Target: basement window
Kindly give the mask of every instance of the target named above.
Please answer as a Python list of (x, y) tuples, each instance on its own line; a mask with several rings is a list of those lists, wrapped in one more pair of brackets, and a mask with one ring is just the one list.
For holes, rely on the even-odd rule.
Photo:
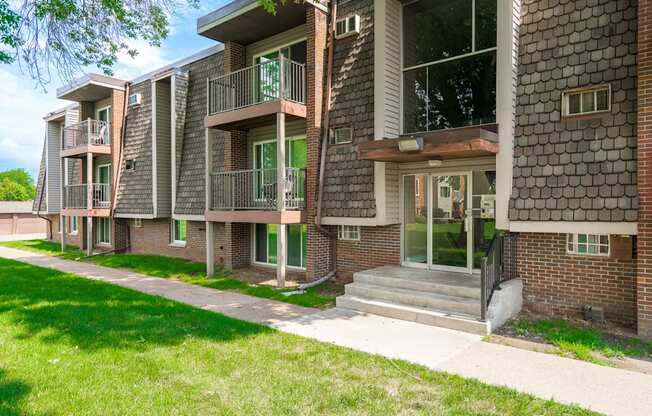
[(360, 226), (340, 225), (338, 228), (338, 239), (345, 241), (360, 241)]
[(567, 252), (571, 254), (587, 255), (608, 256), (609, 254), (609, 235), (587, 234), (567, 234)]
[(185, 246), (187, 239), (187, 220), (172, 220), (171, 229), (171, 244), (176, 245)]
[(134, 227), (138, 228), (142, 228), (142, 219), (140, 218), (134, 218), (133, 225), (134, 223)]
[(611, 101), (610, 86), (604, 86), (596, 87), (572, 90), (564, 92), (562, 96), (562, 108), (564, 116), (570, 116), (585, 115), (609, 111), (611, 107)]

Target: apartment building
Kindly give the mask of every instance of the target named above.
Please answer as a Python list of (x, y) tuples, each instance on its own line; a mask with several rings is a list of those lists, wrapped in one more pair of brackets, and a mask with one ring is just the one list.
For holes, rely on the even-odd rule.
[[(638, 149), (645, 149), (650, 69), (650, 6), (633, 0), (415, 0), (354, 0), (289, 2), (271, 16), (254, 0), (237, 0), (197, 20), (197, 34), (217, 41), (215, 46), (129, 82), (105, 80), (105, 91), (123, 98), (112, 103), (111, 201), (107, 212), (93, 207), (94, 185), (104, 180), (95, 167), (104, 165), (88, 147), (74, 154), (62, 147), (57, 158), (57, 140), (46, 146), (40, 179), (52, 200), (46, 212), (56, 216), (56, 184), (73, 173), (86, 190), (84, 210), (62, 208), (62, 218), (84, 217), (82, 237), (96, 245), (105, 220), (109, 223), (111, 247), (205, 261), (210, 275), (216, 265), (273, 272), (282, 287), (287, 273), (310, 282), (334, 275), (349, 284), (338, 306), (484, 333), (491, 328), (492, 303), (505, 302), (544, 313), (579, 316), (587, 306), (604, 313), (606, 319), (652, 336), (652, 279), (647, 271), (648, 198), (641, 169), (646, 159)], [(88, 93), (94, 74), (58, 94), (78, 105), (46, 117), (55, 130), (87, 119), (102, 120), (100, 95)]]

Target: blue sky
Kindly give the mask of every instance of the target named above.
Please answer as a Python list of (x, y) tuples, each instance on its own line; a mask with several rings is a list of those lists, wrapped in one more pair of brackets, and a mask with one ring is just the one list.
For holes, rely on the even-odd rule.
[[(47, 92), (43, 92), (28, 75), (21, 72), (17, 65), (0, 65), (0, 139), (0, 171), (20, 167), (25, 168), (35, 177), (37, 176), (44, 136), (44, 123), (42, 118), (46, 113), (69, 104), (69, 102), (56, 99), (55, 90), (63, 84), (55, 75), (47, 88)], [(170, 35), (159, 48), (152, 47), (143, 42), (137, 42), (133, 45), (139, 50), (139, 55), (134, 59), (123, 55), (115, 69), (115, 77), (128, 80), (182, 58), (215, 44), (215, 41), (196, 35), (196, 19), (201, 16), (226, 4), (229, 0), (202, 2), (198, 9), (179, 10), (178, 15), (171, 17)], [(93, 68), (89, 68), (89, 72), (100, 72)]]

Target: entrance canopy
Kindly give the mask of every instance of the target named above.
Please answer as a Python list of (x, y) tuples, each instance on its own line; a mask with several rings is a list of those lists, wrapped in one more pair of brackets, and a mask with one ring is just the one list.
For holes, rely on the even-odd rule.
[(391, 162), (414, 162), (441, 159), (452, 159), (494, 155), (498, 153), (498, 144), (497, 125), (486, 125), (478, 127), (469, 127), (436, 131), (390, 139), (375, 140), (358, 145), (358, 159)]

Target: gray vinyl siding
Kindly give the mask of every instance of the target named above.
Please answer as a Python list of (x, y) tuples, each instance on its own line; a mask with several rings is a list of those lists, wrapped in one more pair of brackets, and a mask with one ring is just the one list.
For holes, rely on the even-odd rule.
[(251, 44), (246, 47), (246, 58), (247, 66), (253, 65), (255, 56), (264, 53), (295, 43), (306, 38), (307, 36), (306, 29), (306, 25), (304, 24), (267, 38)]
[(49, 213), (56, 213), (60, 212), (61, 206), (61, 162), (60, 153), (62, 129), (63, 125), (60, 121), (51, 121), (47, 123), (47, 164), (46, 187), (47, 205)]
[(386, 223), (400, 223), (400, 206), (399, 208), (400, 201), (399, 186), (400, 176), (398, 163), (391, 163), (387, 162), (385, 165), (385, 184), (386, 200), (385, 204), (386, 212)]
[(157, 199), (157, 216), (162, 217), (171, 217), (171, 85), (167, 82), (156, 82), (156, 147)]
[(180, 167), (178, 174), (177, 192), (175, 206), (175, 214), (182, 215), (203, 215), (205, 211), (205, 137), (204, 118), (206, 114), (206, 81), (208, 77), (214, 77), (223, 74), (223, 53), (220, 52), (190, 64), (182, 68), (189, 71), (189, 80), (187, 98), (186, 114), (181, 155)]
[(151, 82), (147, 80), (138, 84), (133, 85), (130, 94), (140, 93), (142, 98), (142, 104), (128, 107), (127, 113), (125, 141), (123, 147), (123, 161), (131, 159), (135, 160), (135, 169), (130, 171), (124, 170), (124, 165), (120, 167), (122, 171), (119, 186), (117, 192), (117, 198), (115, 212), (119, 214), (136, 214), (153, 215), (152, 190), (152, 143), (151, 102)]
[(389, 138), (397, 137), (400, 133), (400, 120), (401, 116), (400, 111), (401, 106), (400, 101), (401, 64), (400, 60), (401, 34), (401, 2), (394, 0), (386, 0), (386, 7), (385, 25), (386, 29), (386, 41), (383, 49), (385, 54), (386, 59), (384, 71), (385, 78), (384, 89), (384, 137)]

